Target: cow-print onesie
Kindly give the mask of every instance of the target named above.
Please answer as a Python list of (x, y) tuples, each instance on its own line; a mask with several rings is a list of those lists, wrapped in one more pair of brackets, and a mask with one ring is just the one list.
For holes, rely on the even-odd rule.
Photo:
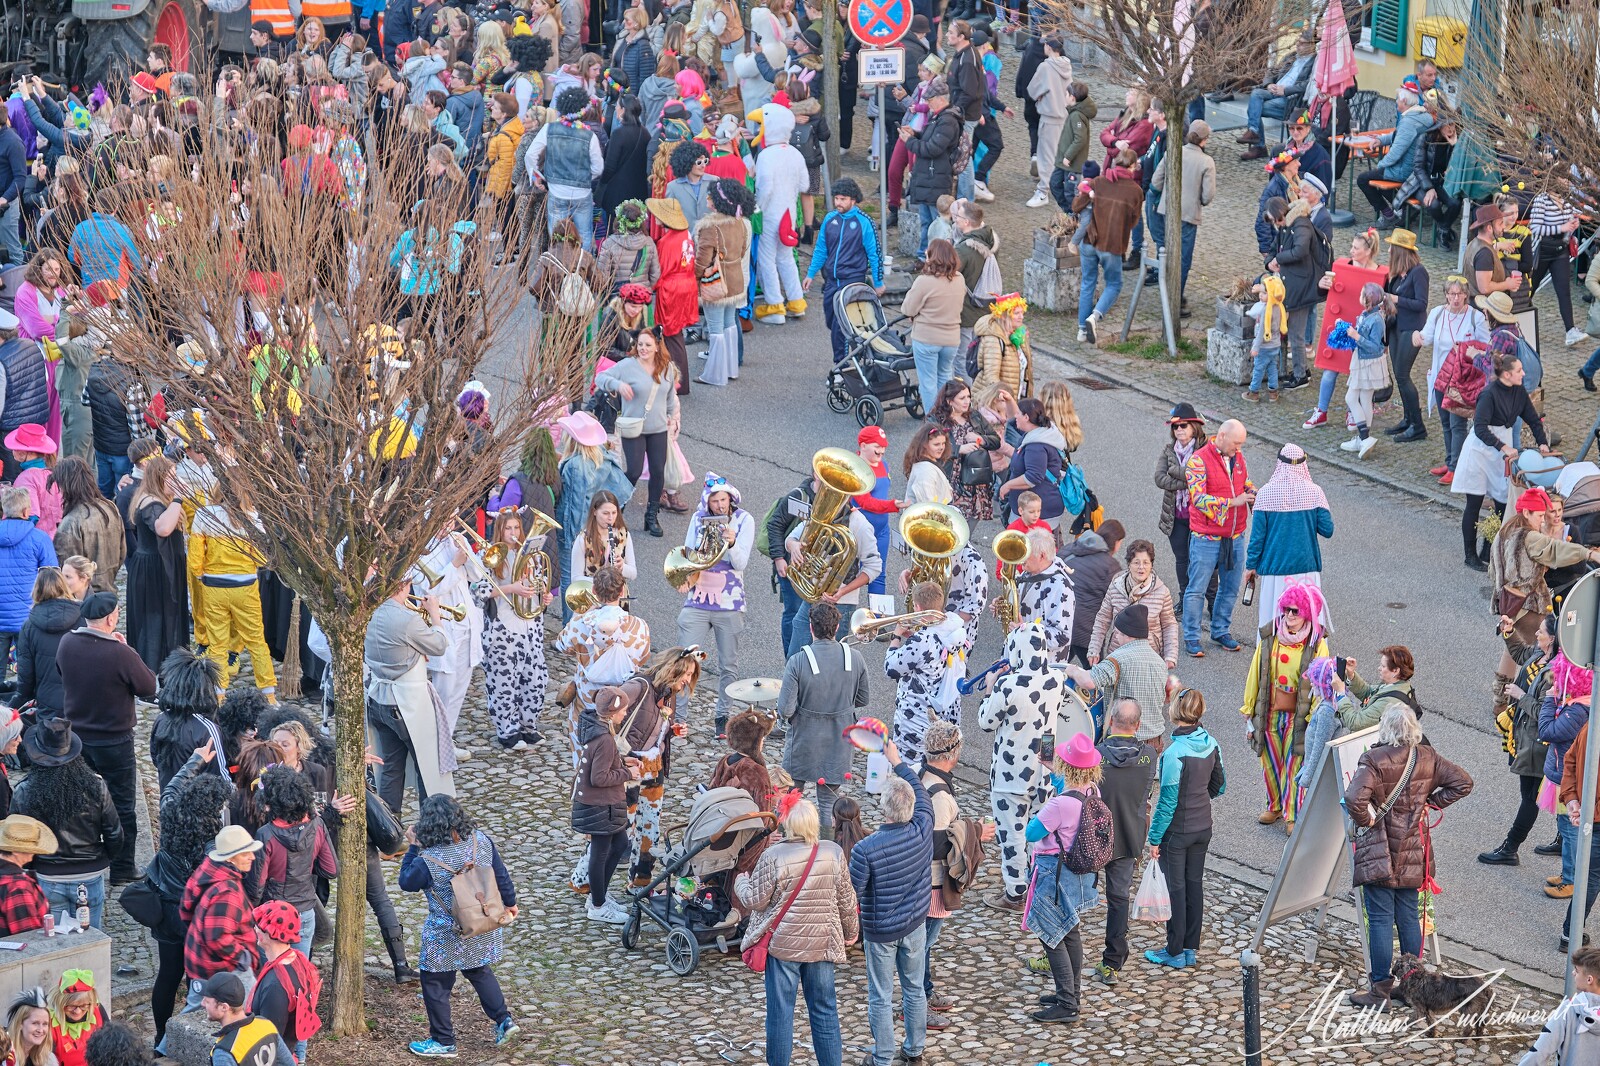
[(1017, 579), (1021, 620), (1039, 622), (1043, 627), (1051, 661), (1057, 664), (1066, 664), (1070, 650), (1075, 606), (1075, 596), (1067, 565), (1057, 557), (1043, 570), (1036, 574), (1020, 574)]
[(913, 633), (902, 643), (889, 649), (884, 659), (887, 677), (897, 682), (896, 708), (893, 729), (893, 739), (904, 760), (913, 765), (921, 764), (924, 757), (924, 740), (932, 718), (946, 717), (936, 705), (944, 674), (947, 655), (963, 647), (966, 630), (960, 618), (949, 614), (945, 622), (925, 627)]
[[(488, 707), (497, 738), (507, 748), (537, 731), (549, 682), (549, 673), (545, 658), (543, 616), (528, 621), (518, 617), (504, 596), (489, 598), (483, 594), (486, 613), (482, 642), (485, 685)], [(474, 588), (475, 595), (488, 592), (485, 584)], [(493, 603), (492, 618), (486, 606)]]
[(983, 558), (970, 543), (955, 558), (952, 564), (946, 607), (947, 612), (965, 614), (965, 650), (970, 652), (976, 641), (979, 624), (987, 608), (988, 588), (988, 569)]
[(1005, 892), (1015, 900), (1024, 894), (1027, 882), (1026, 825), (1044, 803), (1050, 773), (1035, 749), (1045, 733), (1053, 733), (1065, 686), (1064, 674), (1051, 670), (1044, 629), (1036, 622), (1024, 622), (1012, 630), (1005, 641), (1005, 654), (1009, 667), (979, 708), (978, 724), (983, 730), (995, 732), (991, 773), (991, 804), (1001, 853)]

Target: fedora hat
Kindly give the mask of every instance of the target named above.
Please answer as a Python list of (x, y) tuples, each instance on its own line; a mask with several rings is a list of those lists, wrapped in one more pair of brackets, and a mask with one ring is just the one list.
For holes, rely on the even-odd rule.
[(1498, 322), (1510, 324), (1515, 322), (1516, 318), (1511, 297), (1506, 292), (1499, 291), (1476, 297), (1474, 303), (1492, 319)]
[(240, 854), (262, 850), (263, 844), (257, 840), (241, 825), (234, 824), (223, 827), (215, 837), (213, 846), (208, 853), (208, 857), (219, 862), (226, 861)]
[(688, 229), (688, 222), (681, 205), (676, 199), (666, 198), (650, 198), (646, 200), (647, 211), (664, 226), (671, 230), (683, 231)]
[(37, 724), (25, 734), (23, 745), (33, 764), (44, 767), (64, 765), (80, 755), (82, 747), (81, 739), (73, 732), (70, 722), (62, 716), (53, 716)]
[(1418, 252), (1415, 233), (1407, 229), (1397, 228), (1385, 239), (1385, 243), (1397, 247), (1403, 248), (1414, 252)]
[(1475, 231), (1484, 226), (1494, 222), (1501, 218), (1501, 210), (1493, 204), (1484, 204), (1477, 208), (1470, 226), (1470, 231)]
[(43, 822), (25, 815), (13, 814), (0, 821), (0, 851), (38, 855), (55, 853), (58, 849), (58, 841), (52, 830)]
[(24, 423), (4, 437), (4, 447), (14, 452), (23, 451), (41, 454), (55, 454), (57, 450), (56, 442), (51, 439), (43, 426), (35, 423)]
[(1185, 401), (1177, 404), (1171, 409), (1168, 421), (1170, 425), (1185, 423), (1193, 423), (1203, 425), (1205, 421), (1203, 417), (1199, 415), (1192, 403)]

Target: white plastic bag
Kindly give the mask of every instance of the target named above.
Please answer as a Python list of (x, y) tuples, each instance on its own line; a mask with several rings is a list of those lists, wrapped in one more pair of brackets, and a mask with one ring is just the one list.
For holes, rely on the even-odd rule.
[(1158, 862), (1152, 861), (1147, 864), (1134, 900), (1132, 916), (1134, 920), (1164, 923), (1172, 917), (1171, 899), (1166, 880)]

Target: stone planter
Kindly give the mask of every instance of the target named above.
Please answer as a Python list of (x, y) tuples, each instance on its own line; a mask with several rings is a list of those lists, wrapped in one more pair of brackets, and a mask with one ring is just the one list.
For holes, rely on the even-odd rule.
[(1053, 312), (1076, 312), (1080, 279), (1077, 258), (1074, 256), (1064, 262), (1053, 259), (1030, 258), (1024, 262), (1022, 294), (1030, 307)]
[(1075, 263), (1077, 259), (1077, 250), (1071, 245), (1071, 236), (1057, 236), (1044, 229), (1035, 229), (1034, 234), (1034, 241), (1032, 257), (1043, 262), (1054, 260), (1058, 263), (1063, 264), (1070, 260)]
[(1209, 376), (1224, 383), (1236, 386), (1248, 385), (1251, 376), (1252, 364), (1249, 341), (1223, 332), (1220, 328), (1212, 328), (1207, 335), (1206, 369)]
[(1228, 337), (1242, 340), (1247, 344), (1253, 339), (1255, 328), (1255, 319), (1248, 314), (1249, 305), (1242, 304), (1217, 297), (1217, 317), (1215, 329)]

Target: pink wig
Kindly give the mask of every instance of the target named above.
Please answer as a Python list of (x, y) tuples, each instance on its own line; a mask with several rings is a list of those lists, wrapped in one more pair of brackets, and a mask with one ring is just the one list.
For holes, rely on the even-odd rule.
[(1570, 661), (1562, 652), (1558, 652), (1550, 666), (1553, 694), (1559, 697), (1587, 697), (1591, 691), (1593, 676), (1592, 670), (1579, 667)]
[(1312, 627), (1312, 635), (1307, 644), (1313, 648), (1324, 637), (1320, 619), (1325, 609), (1325, 601), (1320, 588), (1311, 584), (1295, 584), (1286, 588), (1279, 598), (1277, 606), (1277, 614), (1281, 617), (1286, 607), (1296, 608), (1299, 613)]
[(685, 69), (676, 74), (675, 81), (680, 93), (680, 98), (685, 99), (697, 98), (706, 92), (705, 82), (695, 70)]

